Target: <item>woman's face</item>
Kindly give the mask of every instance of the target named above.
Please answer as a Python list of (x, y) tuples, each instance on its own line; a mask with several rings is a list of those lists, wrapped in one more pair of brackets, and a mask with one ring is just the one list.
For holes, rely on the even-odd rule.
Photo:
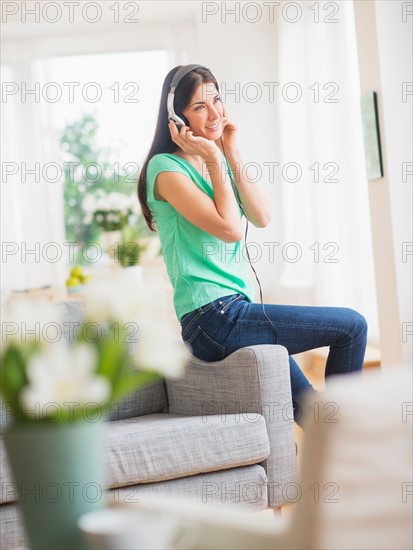
[(188, 104), (182, 112), (188, 121), (194, 136), (200, 136), (210, 140), (216, 140), (221, 136), (222, 132), (223, 104), (222, 106), (219, 94), (213, 83), (202, 83), (196, 90)]

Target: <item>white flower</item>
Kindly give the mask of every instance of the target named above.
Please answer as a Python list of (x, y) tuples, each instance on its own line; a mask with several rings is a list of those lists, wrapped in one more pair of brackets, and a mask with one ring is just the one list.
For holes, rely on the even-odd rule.
[(129, 225), (133, 226), (137, 225), (138, 221), (138, 216), (135, 214), (130, 214), (128, 218), (128, 221)]
[(191, 356), (187, 347), (168, 321), (170, 302), (170, 294), (155, 282), (137, 280), (126, 270), (120, 270), (85, 289), (86, 313), (88, 320), (99, 322), (106, 320), (117, 321), (122, 324), (130, 338), (137, 337), (138, 341), (134, 346), (134, 360), (138, 368), (155, 370), (168, 377), (178, 376), (182, 374), (186, 361)]
[(12, 341), (19, 342), (23, 344), (30, 341), (41, 342), (53, 342), (62, 338), (62, 316), (58, 309), (49, 302), (34, 302), (26, 300), (21, 300), (2, 311), (1, 334), (1, 339), (2, 345), (6, 345)]
[(82, 204), (82, 208), (86, 213), (93, 214), (94, 211), (96, 211), (96, 200), (94, 196), (92, 195), (88, 195), (83, 199)]
[(86, 313), (88, 320), (99, 322), (111, 320), (126, 323), (136, 321), (142, 313), (140, 302), (136, 298), (140, 291), (137, 284), (124, 284), (121, 277), (110, 274), (103, 278), (86, 287), (84, 294), (86, 309)]
[(187, 347), (182, 340), (178, 336), (172, 326), (165, 321), (145, 320), (139, 327), (139, 341), (134, 349), (134, 361), (138, 368), (147, 369), (153, 369), (167, 377), (178, 377), (182, 376), (187, 362), (191, 355)]
[(86, 344), (73, 344), (69, 345), (61, 343), (49, 345), (41, 352), (35, 355), (29, 362), (27, 366), (27, 373), (29, 384), (22, 389), (20, 396), (20, 401), (25, 410), (29, 411), (40, 410), (40, 414), (47, 414), (47, 405), (56, 404), (63, 408), (95, 403), (100, 404), (104, 403), (109, 399), (111, 390), (110, 383), (106, 378), (96, 375), (94, 371), (97, 361), (97, 351), (93, 346)]
[(106, 220), (108, 222), (114, 222), (118, 223), (120, 220), (120, 218), (118, 214), (111, 212), (108, 215), (107, 213)]
[[(96, 195), (87, 195), (82, 202), (82, 207), (85, 213), (91, 215), (98, 210), (104, 213), (112, 212), (108, 216), (113, 216), (116, 211), (118, 217), (120, 214), (127, 215), (131, 213), (140, 214), (140, 209), (139, 202), (136, 196), (128, 196), (118, 192), (107, 193), (103, 190), (99, 190)], [(103, 218), (97, 216), (97, 221), (102, 221)], [(108, 221), (118, 221), (108, 217)], [(88, 221), (91, 218), (87, 217)]]

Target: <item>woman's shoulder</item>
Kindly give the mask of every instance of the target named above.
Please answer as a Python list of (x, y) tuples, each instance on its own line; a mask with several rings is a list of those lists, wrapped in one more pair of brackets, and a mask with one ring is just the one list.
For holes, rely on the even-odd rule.
[(179, 157), (175, 155), (168, 153), (159, 153), (152, 156), (148, 163), (147, 168), (147, 174), (155, 178), (158, 173), (164, 171), (169, 171), (180, 172), (188, 176), (188, 168), (183, 160)]
[(171, 153), (159, 153), (152, 156), (148, 163), (148, 167), (149, 165), (150, 164), (174, 164), (178, 163), (181, 159), (177, 156)]

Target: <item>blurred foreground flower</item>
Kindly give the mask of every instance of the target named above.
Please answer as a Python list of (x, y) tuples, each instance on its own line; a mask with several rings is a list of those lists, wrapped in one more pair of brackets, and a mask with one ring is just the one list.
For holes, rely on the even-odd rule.
[(148, 320), (140, 325), (140, 331), (139, 344), (135, 347), (134, 359), (137, 365), (149, 365), (153, 368), (167, 377), (178, 377), (183, 375), (183, 367), (191, 355), (182, 340), (174, 339), (174, 332), (169, 324), (153, 320)]
[[(20, 405), (27, 411), (44, 411), (52, 415), (60, 414), (61, 410), (69, 403), (73, 406), (82, 406), (92, 403), (100, 406), (105, 404), (110, 397), (111, 389), (108, 379), (95, 373), (95, 367), (98, 359), (96, 349), (89, 345), (83, 343), (73, 347), (63, 343), (59, 343), (47, 347), (29, 360), (27, 367), (28, 385), (24, 387), (20, 394)], [(50, 407), (51, 402), (58, 407)]]
[[(2, 344), (0, 380), (2, 396), (17, 421), (44, 421), (63, 422), (81, 419), (86, 406), (106, 410), (132, 392), (164, 376), (175, 377), (182, 375), (190, 353), (186, 346), (176, 335), (166, 320), (166, 300), (159, 293), (159, 288), (147, 283), (136, 284), (135, 280), (120, 273), (98, 283), (88, 285), (89, 289), (85, 296), (85, 316), (80, 326), (74, 327), (62, 319), (58, 305), (22, 303), (6, 314), (6, 321), (2, 323)], [(70, 343), (65, 343), (70, 328)]]

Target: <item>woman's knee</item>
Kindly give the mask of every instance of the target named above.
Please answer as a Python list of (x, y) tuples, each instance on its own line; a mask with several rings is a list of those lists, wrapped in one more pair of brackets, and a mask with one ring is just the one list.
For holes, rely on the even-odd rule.
[(355, 310), (350, 308), (345, 308), (347, 316), (348, 326), (349, 333), (352, 339), (360, 338), (364, 337), (365, 339), (367, 338), (368, 326), (366, 318), (361, 314)]

